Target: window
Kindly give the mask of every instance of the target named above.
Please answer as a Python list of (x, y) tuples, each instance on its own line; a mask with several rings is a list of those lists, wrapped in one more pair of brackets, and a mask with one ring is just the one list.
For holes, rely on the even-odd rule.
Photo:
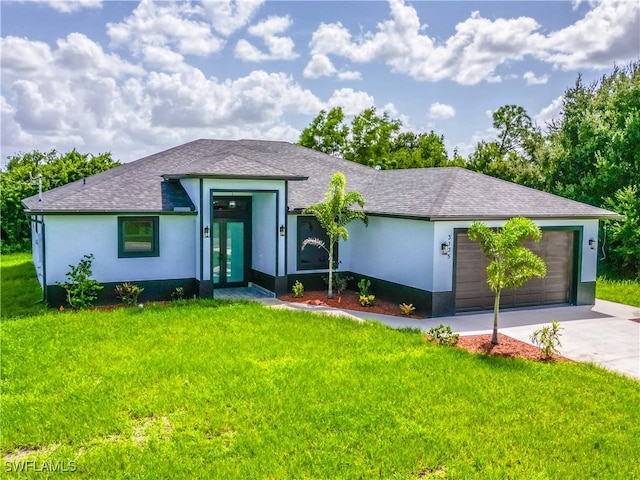
[(159, 217), (155, 216), (147, 216), (143, 217), (118, 217), (118, 258), (141, 257), (154, 257), (159, 256), (159, 226)]
[[(317, 238), (323, 241), (328, 250), (329, 244), (329, 239), (326, 232), (315, 217), (303, 216), (297, 217), (297, 238), (298, 242), (297, 257), (297, 264), (298, 270), (325, 269), (329, 269), (328, 258), (328, 252), (324, 249), (311, 245), (307, 245), (302, 251), (302, 243), (308, 238)], [(334, 262), (338, 260), (337, 243), (334, 247)]]

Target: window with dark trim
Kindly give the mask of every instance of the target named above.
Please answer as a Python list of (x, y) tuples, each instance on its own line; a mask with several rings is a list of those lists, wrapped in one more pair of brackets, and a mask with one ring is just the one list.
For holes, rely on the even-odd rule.
[(131, 217), (128, 216), (124, 217), (118, 217), (118, 258), (145, 257), (155, 257), (159, 256), (159, 217), (155, 216), (147, 216)]
[[(320, 224), (316, 218), (311, 216), (297, 216), (297, 238), (298, 242), (297, 255), (297, 266), (298, 270), (324, 269), (329, 269), (328, 257), (329, 258), (328, 252), (323, 248), (312, 245), (307, 245), (302, 251), (302, 243), (308, 238), (317, 238), (324, 242), (327, 249), (329, 245), (329, 238), (324, 228)], [(337, 243), (334, 247), (334, 263), (338, 258)]]

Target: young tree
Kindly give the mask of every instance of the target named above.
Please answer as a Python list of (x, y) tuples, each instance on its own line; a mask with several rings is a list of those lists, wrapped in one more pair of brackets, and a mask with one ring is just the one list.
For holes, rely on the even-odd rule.
[(471, 240), (479, 240), (484, 253), (491, 262), (486, 269), (488, 285), (495, 294), (493, 331), (492, 344), (498, 345), (498, 325), (500, 296), (503, 289), (520, 287), (533, 276), (544, 277), (546, 273), (546, 265), (543, 260), (528, 249), (522, 246), (522, 242), (528, 238), (538, 242), (542, 235), (540, 228), (530, 219), (516, 217), (507, 221), (502, 228), (495, 231), (482, 222), (474, 222), (468, 231), (468, 235)]
[(310, 206), (303, 210), (303, 213), (310, 213), (316, 217), (322, 227), (326, 230), (329, 241), (328, 249), (320, 239), (306, 239), (302, 245), (302, 249), (309, 245), (327, 249), (329, 256), (329, 263), (328, 298), (333, 298), (333, 255), (334, 247), (340, 239), (346, 241), (348, 237), (347, 224), (353, 220), (360, 219), (367, 225), (368, 221), (364, 211), (351, 209), (356, 205), (363, 209), (365, 201), (361, 193), (353, 191), (345, 193), (346, 179), (343, 173), (334, 173), (325, 196), (325, 202)]

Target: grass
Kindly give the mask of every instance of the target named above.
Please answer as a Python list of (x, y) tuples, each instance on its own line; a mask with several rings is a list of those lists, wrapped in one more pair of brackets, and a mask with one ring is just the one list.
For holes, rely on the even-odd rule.
[(596, 289), (596, 294), (597, 298), (610, 301), (638, 307), (640, 307), (640, 280), (610, 280), (600, 276), (597, 280)]
[(280, 311), (249, 303), (225, 303), (201, 300), (166, 307), (156, 306), (110, 311), (50, 312), (3, 320), (0, 331), (2, 398), (0, 426), (4, 474), (27, 478), (41, 478), (42, 472), (10, 473), (21, 465), (72, 465), (78, 478), (298, 478), (302, 479), (395, 478), (531, 479), (640, 478), (640, 425), (637, 420), (640, 383), (584, 363), (537, 363), (473, 355), (461, 350), (424, 343), (423, 335), (414, 330), (396, 331), (381, 325), (291, 311)]
[(35, 276), (35, 272), (30, 253), (19, 253), (0, 256), (0, 276), (1, 280), (0, 299), (0, 318), (5, 319), (20, 316), (34, 315), (43, 312), (46, 308), (44, 304), (38, 302), (43, 298), (42, 290)]

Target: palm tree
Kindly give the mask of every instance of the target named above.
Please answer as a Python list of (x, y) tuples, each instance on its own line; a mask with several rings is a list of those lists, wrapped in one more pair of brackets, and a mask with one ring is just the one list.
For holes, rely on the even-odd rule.
[(327, 234), (329, 241), (328, 248), (319, 238), (307, 239), (302, 243), (302, 249), (309, 245), (325, 249), (329, 255), (329, 265), (328, 298), (333, 298), (333, 255), (334, 247), (340, 239), (346, 241), (348, 237), (347, 224), (353, 220), (360, 219), (367, 225), (369, 220), (363, 210), (351, 210), (356, 205), (363, 209), (365, 201), (363, 195), (354, 191), (345, 193), (346, 177), (341, 173), (334, 173), (325, 196), (325, 202), (316, 204), (305, 208), (302, 213), (309, 213), (314, 215)]
[(529, 237), (538, 242), (543, 234), (540, 229), (534, 222), (526, 218), (516, 217), (507, 221), (501, 229), (495, 230), (480, 222), (473, 222), (467, 234), (471, 240), (479, 240), (484, 253), (491, 262), (486, 269), (488, 285), (495, 294), (493, 334), (491, 344), (498, 345), (498, 322), (501, 289), (520, 287), (534, 275), (543, 278), (546, 274), (546, 264), (542, 259), (521, 244)]

